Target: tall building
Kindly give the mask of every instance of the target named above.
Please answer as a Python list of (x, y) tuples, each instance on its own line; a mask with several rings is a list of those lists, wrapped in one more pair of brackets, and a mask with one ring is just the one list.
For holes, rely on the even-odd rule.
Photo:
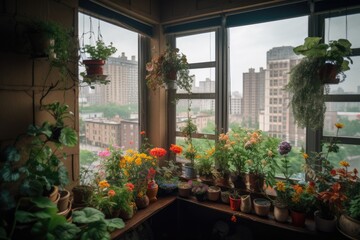
[(248, 73), (243, 73), (243, 97), (241, 103), (242, 126), (246, 127), (257, 128), (259, 127), (259, 114), (262, 109), (264, 109), (264, 104), (265, 82), (265, 70), (262, 68), (260, 68), (259, 72), (255, 72), (255, 68), (250, 68)]
[(295, 66), (300, 60), (299, 56), (295, 55), (293, 52), (293, 47), (289, 46), (284, 46), (282, 47), (275, 47), (267, 52), (267, 67), (265, 79), (265, 103), (263, 115), (259, 116), (262, 118), (260, 129), (269, 133), (270, 136), (278, 137), (291, 143), (296, 146), (302, 146), (305, 141), (305, 129), (298, 128), (295, 124), (291, 108), (289, 108), (289, 93), (283, 90), (284, 86), (289, 82), (289, 73), (293, 66)]

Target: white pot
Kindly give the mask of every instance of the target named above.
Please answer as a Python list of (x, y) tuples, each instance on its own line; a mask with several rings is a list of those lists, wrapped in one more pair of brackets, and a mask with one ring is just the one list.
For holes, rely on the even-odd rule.
[(322, 232), (331, 232), (335, 231), (337, 219), (337, 218), (335, 215), (333, 219), (329, 220), (321, 217), (321, 215), (320, 211), (315, 211), (314, 214), (314, 218), (317, 231), (318, 230)]
[(342, 214), (339, 219), (339, 227), (341, 232), (348, 237), (355, 239), (360, 239), (360, 221), (358, 221), (345, 214)]
[(276, 206), (275, 204), (274, 209), (274, 217), (276, 221), (281, 222), (287, 222), (289, 217), (289, 212), (288, 207), (284, 207)]

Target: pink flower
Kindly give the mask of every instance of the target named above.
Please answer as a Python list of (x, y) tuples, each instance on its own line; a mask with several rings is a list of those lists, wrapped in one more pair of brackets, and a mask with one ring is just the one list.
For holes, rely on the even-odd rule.
[(103, 157), (107, 157), (111, 155), (110, 151), (108, 150), (110, 149), (105, 149), (107, 150), (101, 151), (98, 153), (98, 156)]

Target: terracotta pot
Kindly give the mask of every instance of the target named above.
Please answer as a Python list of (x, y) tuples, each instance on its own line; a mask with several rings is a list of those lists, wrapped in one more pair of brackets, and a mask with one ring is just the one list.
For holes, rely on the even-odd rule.
[(336, 228), (337, 218), (338, 217), (334, 216), (333, 219), (326, 219), (321, 216), (321, 212), (319, 211), (315, 211), (314, 214), (314, 218), (317, 231), (318, 230), (322, 232), (334, 232)]
[(147, 207), (149, 205), (150, 201), (147, 195), (142, 196), (144, 197), (137, 197), (135, 200), (136, 205), (138, 209), (142, 209)]
[(59, 191), (60, 195), (60, 198), (57, 204), (58, 210), (59, 212), (63, 212), (64, 211), (68, 208), (70, 197), (70, 192), (68, 190), (64, 189), (65, 190), (61, 190)]
[(287, 206), (274, 205), (274, 219), (279, 222), (287, 222), (289, 217), (289, 210)]
[(83, 62), (86, 68), (86, 71), (87, 75), (91, 76), (96, 75), (103, 75), (103, 65), (105, 64), (105, 60), (83, 60)]
[(146, 194), (148, 196), (150, 203), (152, 203), (156, 201), (157, 201), (158, 186), (156, 183), (154, 188), (148, 188)]
[(269, 200), (262, 198), (255, 198), (253, 201), (254, 209), (256, 214), (259, 216), (265, 217), (268, 216), (268, 215), (270, 211), (271, 203)]
[(307, 214), (303, 212), (299, 212), (292, 210), (290, 210), (291, 219), (292, 221), (292, 225), (298, 227), (304, 227), (305, 225), (306, 215)]
[(358, 221), (345, 214), (341, 214), (339, 218), (339, 229), (342, 234), (353, 239), (360, 239), (360, 221)]
[(215, 186), (211, 186), (208, 188), (207, 195), (207, 199), (211, 201), (218, 201), (218, 200), (220, 196), (220, 191), (221, 191), (220, 187)]
[(231, 197), (229, 197), (230, 207), (233, 211), (238, 211), (240, 208), (241, 203), (241, 199), (235, 199)]
[(53, 186), (52, 189), (52, 190), (48, 196), (48, 197), (52, 202), (57, 203), (58, 199), (59, 200), (58, 196), (59, 192), (59, 190), (57, 186)]
[(241, 204), (240, 208), (241, 212), (248, 213), (250, 213), (252, 209), (251, 199), (250, 195), (242, 195), (241, 198)]
[(67, 217), (69, 213), (71, 210), (71, 201), (68, 200), (66, 207), (63, 211), (60, 212), (60, 211), (56, 214), (61, 215), (63, 215), (61, 216)]

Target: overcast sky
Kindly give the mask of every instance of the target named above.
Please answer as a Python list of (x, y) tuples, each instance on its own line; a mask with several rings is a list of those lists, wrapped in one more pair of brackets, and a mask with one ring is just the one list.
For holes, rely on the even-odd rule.
[[(238, 91), (242, 94), (242, 73), (248, 72), (249, 68), (254, 68), (257, 73), (260, 67), (266, 68), (266, 52), (274, 47), (287, 46), (296, 46), (302, 44), (307, 34), (307, 17), (296, 18), (231, 28), (229, 30), (230, 68), (231, 92)], [(183, 37), (177, 41), (177, 45), (181, 51), (187, 55), (189, 62), (212, 61), (215, 59), (215, 33), (205, 33), (195, 36), (187, 37)], [(112, 42), (118, 50), (115, 56), (119, 56), (123, 51), (129, 59), (134, 54), (138, 61), (138, 34), (120, 27), (115, 26), (106, 22), (100, 21), (100, 32), (106, 44)], [(79, 16), (79, 29), (80, 45), (82, 45), (82, 36), (84, 39), (85, 44), (93, 44), (99, 35), (98, 32), (99, 21), (92, 17), (92, 29), (89, 24), (89, 17), (80, 13)], [(353, 71), (346, 72), (347, 77), (345, 82), (331, 87), (332, 91), (340, 87), (349, 92), (354, 92), (360, 84), (359, 70), (360, 68), (360, 57), (353, 58), (354, 64), (350, 66)], [(326, 33), (326, 39), (346, 38), (346, 17), (332, 18), (327, 22)], [(360, 47), (360, 28), (357, 26), (360, 21), (360, 14), (348, 16), (348, 32), (347, 37), (352, 42), (354, 47)], [(215, 80), (215, 73), (214, 69), (193, 70), (192, 73), (196, 74), (196, 82), (205, 80), (208, 77)], [(93, 30), (92, 39), (89, 39), (91, 30)], [(354, 69), (358, 69), (356, 76)]]

